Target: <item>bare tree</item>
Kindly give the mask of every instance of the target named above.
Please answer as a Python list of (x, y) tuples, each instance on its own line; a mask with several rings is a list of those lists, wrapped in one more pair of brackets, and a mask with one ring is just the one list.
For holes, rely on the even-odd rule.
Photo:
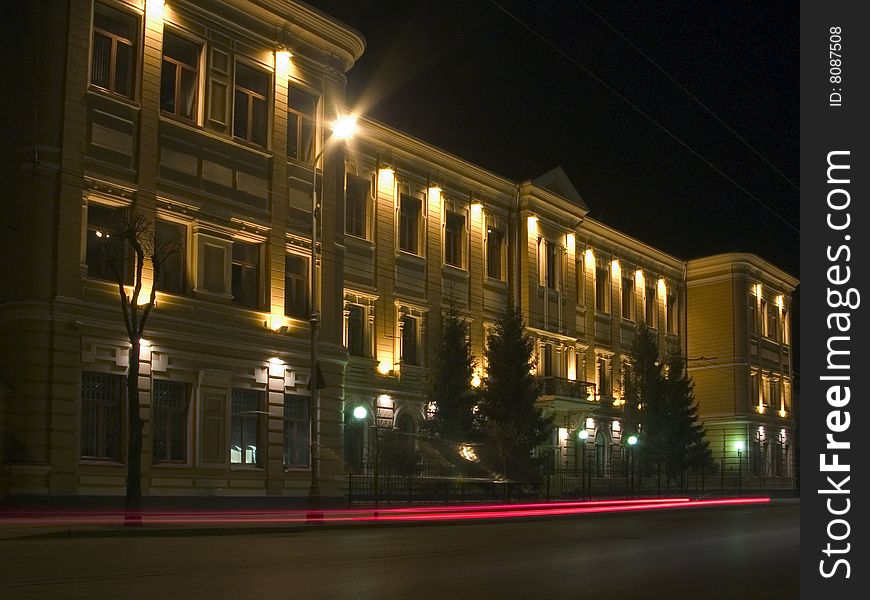
[[(161, 271), (168, 258), (179, 250), (179, 241), (173, 239), (156, 242), (153, 221), (133, 208), (120, 209), (111, 231), (102, 232), (102, 252), (117, 284), (126, 331), (130, 345), (127, 378), (127, 408), (129, 431), (127, 454), (127, 480), (125, 510), (125, 524), (141, 524), (141, 462), (144, 424), (140, 412), (138, 382), (140, 366), (140, 347), (148, 318), (155, 306), (157, 287)], [(152, 283), (150, 292), (144, 302), (139, 301), (143, 290), (143, 270), (147, 260), (152, 263)], [(127, 276), (132, 268), (132, 279)]]

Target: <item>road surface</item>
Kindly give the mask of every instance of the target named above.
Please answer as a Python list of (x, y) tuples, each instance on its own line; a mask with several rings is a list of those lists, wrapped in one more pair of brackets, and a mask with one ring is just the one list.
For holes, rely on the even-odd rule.
[(684, 509), (479, 523), (339, 528), (253, 534), (163, 537), (141, 536), (10, 539), (0, 541), (0, 598), (29, 599), (244, 599), (316, 600), (337, 599), (555, 599), (592, 598), (603, 599), (796, 599), (798, 595), (799, 505), (795, 502), (757, 506)]

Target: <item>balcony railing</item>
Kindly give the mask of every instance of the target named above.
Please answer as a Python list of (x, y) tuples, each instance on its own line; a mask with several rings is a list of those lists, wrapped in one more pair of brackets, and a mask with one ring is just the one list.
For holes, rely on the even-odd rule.
[(595, 384), (591, 382), (572, 380), (563, 377), (547, 376), (541, 376), (537, 378), (541, 385), (541, 394), (549, 396), (557, 396), (574, 398), (583, 400), (595, 397)]

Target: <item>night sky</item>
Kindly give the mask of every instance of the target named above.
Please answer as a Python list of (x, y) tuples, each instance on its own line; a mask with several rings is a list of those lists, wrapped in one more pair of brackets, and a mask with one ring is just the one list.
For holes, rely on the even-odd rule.
[[(688, 258), (735, 250), (755, 252), (798, 276), (798, 233), (629, 105), (626, 99), (798, 229), (798, 214), (798, 5), (794, 2), (604, 2), (600, 0), (468, 1), (317, 0), (311, 4), (359, 30), (367, 40), (366, 52), (348, 75), (348, 103), (367, 115), (514, 180), (527, 180), (561, 164), (590, 207), (593, 217), (679, 257)], [(499, 5), (552, 42), (557, 51), (500, 9)], [(679, 88), (684, 86), (728, 127), (722, 125)], [(673, 83), (632, 46), (636, 46), (680, 84)], [(745, 146), (728, 128), (743, 137), (764, 159)], [(584, 71), (584, 67), (618, 93), (614, 93)]]

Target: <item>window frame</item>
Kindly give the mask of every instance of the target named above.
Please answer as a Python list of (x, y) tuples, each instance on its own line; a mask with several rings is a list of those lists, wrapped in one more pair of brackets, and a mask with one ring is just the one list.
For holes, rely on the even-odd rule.
[[(83, 461), (121, 462), (124, 451), (126, 430), (124, 426), (126, 399), (126, 383), (123, 375), (101, 371), (94, 371), (82, 370), (80, 379), (79, 400), (80, 417), (79, 422), (79, 459)], [(117, 392), (117, 397), (111, 401), (85, 398), (86, 389), (85, 384), (85, 378), (89, 375), (112, 380), (112, 393)], [(95, 446), (96, 450), (94, 454), (85, 454), (86, 408), (89, 404), (95, 406)], [(109, 427), (114, 427), (116, 440), (114, 452), (110, 453), (106, 448), (110, 431)], [(118, 413), (114, 417), (106, 414), (108, 409), (114, 409)]]
[[(370, 352), (368, 351), (367, 344), (366, 326), (367, 322), (367, 307), (363, 305), (354, 303), (346, 303), (346, 309), (348, 312), (346, 324), (345, 338), (347, 351), (350, 356), (363, 357), (369, 357)], [(355, 352), (354, 344), (352, 344), (351, 327), (352, 320), (351, 311), (359, 312), (359, 353)]]
[[(443, 264), (459, 269), (465, 269), (466, 255), (465, 248), (466, 244), (468, 220), (464, 211), (458, 210), (452, 210), (448, 208), (444, 211), (443, 244)], [(461, 220), (461, 225), (457, 231), (451, 227), (451, 221), (454, 225)]]
[[(231, 261), (230, 270), (231, 275), (230, 290), (232, 297), (232, 305), (253, 310), (261, 310), (263, 302), (263, 293), (262, 289), (263, 273), (263, 248), (264, 244), (261, 242), (252, 242), (240, 239), (233, 239), (230, 250), (230, 257)], [(250, 268), (250, 263), (245, 262), (241, 259), (237, 259), (235, 255), (236, 244), (255, 247), (257, 260), (255, 267), (256, 279), (254, 306), (243, 302), (240, 297), (243, 294), (237, 294), (235, 288), (235, 283), (236, 279), (235, 274), (236, 267), (239, 266), (243, 273), (245, 268)], [(244, 285), (240, 279), (240, 285)]]
[[(420, 351), (419, 329), (420, 325), (419, 318), (408, 314), (401, 314), (399, 318), (401, 325), (400, 363), (403, 365), (418, 366), (422, 366)], [(409, 340), (413, 342), (413, 352), (410, 360), (406, 357), (407, 351), (406, 347)], [(413, 323), (413, 336), (409, 336), (407, 324)]]
[[(357, 176), (346, 172), (345, 193), (345, 234), (360, 239), (369, 240), (369, 220), (373, 206), (372, 182), (370, 178)], [(353, 185), (357, 185), (361, 188), (365, 187), (365, 193), (361, 199), (362, 217), (353, 220), (354, 224), (358, 224), (360, 228), (359, 232), (350, 228), (351, 220), (351, 214), (357, 214), (358, 210), (350, 211), (351, 195), (348, 193)]]
[[(306, 319), (310, 317), (310, 293), (309, 289), (310, 281), (310, 258), (294, 252), (285, 252), (285, 259), (284, 284), (284, 315), (288, 317), (299, 319)], [(301, 284), (302, 290), (302, 300), (301, 315), (288, 309), (289, 292), (291, 280), (297, 282), (297, 285)], [(300, 261), (303, 268), (303, 274), (295, 273), (291, 274), (289, 267), (289, 262), (291, 259)]]
[[(290, 80), (287, 91), (288, 135), (287, 158), (309, 165), (313, 164), (317, 155), (319, 114), (320, 114), (323, 96), (310, 88), (298, 84)], [(291, 107), (290, 98), (293, 89), (312, 97), (314, 101), (313, 114), (309, 115), (297, 109)], [(303, 137), (304, 125), (308, 121), (312, 127), (311, 136), (310, 157), (301, 157), (303, 145)], [(291, 118), (290, 114), (294, 116), (296, 123), (296, 147), (291, 154), (290, 148), (291, 137), (289, 133)]]
[(608, 266), (596, 263), (595, 272), (595, 310), (600, 313), (607, 314), (611, 314), (611, 301), (610, 297), (612, 288), (611, 277), (611, 270)]
[[(230, 132), (232, 139), (264, 149), (269, 149), (272, 118), (272, 101), (274, 85), (273, 73), (249, 61), (241, 59), (237, 54), (233, 62), (232, 85), (232, 99)], [(261, 94), (255, 90), (242, 87), (238, 82), (240, 67), (245, 68), (265, 77), (265, 94)], [(236, 134), (237, 96), (239, 92), (247, 97), (246, 131), (244, 137)], [(254, 140), (254, 104), (257, 99), (264, 103), (264, 111), (265, 117), (262, 143)]]
[[(422, 246), (421, 223), (423, 220), (423, 200), (409, 194), (402, 193), (399, 197), (399, 221), (398, 225), (399, 229), (398, 242), (397, 246), (399, 251), (418, 256), (423, 256)], [(411, 205), (416, 205), (416, 215), (414, 219), (406, 218), (404, 209), (406, 200)], [(405, 235), (413, 236), (415, 249), (407, 248), (411, 245), (406, 243)]]
[[(298, 394), (284, 393), (284, 403), (282, 415), (282, 462), (285, 469), (311, 469), (311, 447), (313, 427), (310, 411), (310, 397)], [(297, 454), (304, 455), (304, 459), (297, 462), (288, 461), (289, 441), (297, 439), (288, 435), (288, 424), (297, 433), (301, 430), (305, 430), (306, 443), (300, 448), (295, 449), (292, 453), (295, 458)], [(289, 398), (297, 399), (305, 409), (305, 417), (288, 414)]]
[[(179, 463), (183, 464), (189, 462), (189, 430), (191, 385), (185, 383), (166, 379), (154, 379), (152, 384), (152, 464)], [(182, 400), (184, 404), (182, 409), (175, 407), (159, 406), (157, 387), (163, 385), (180, 386), (182, 390)], [(178, 458), (172, 456), (170, 431), (172, 427), (169, 415), (182, 415), (181, 421), (181, 441), (183, 448), (182, 457)], [(165, 438), (166, 442), (164, 456), (158, 456), (157, 441), (157, 428), (160, 421), (158, 417), (158, 411), (167, 411)]]
[(651, 285), (647, 283), (645, 285), (644, 296), (644, 322), (646, 326), (652, 329), (658, 329), (658, 306), (657, 287), (655, 284)]
[[(181, 233), (179, 240), (180, 246), (169, 259), (177, 258), (180, 262), (180, 285), (178, 289), (173, 290), (166, 287), (155, 282), (157, 292), (179, 295), (186, 295), (189, 289), (188, 258), (188, 237), (189, 229), (188, 224), (168, 219), (157, 217), (154, 222), (154, 242), (156, 248), (160, 243), (158, 240), (158, 228), (160, 225), (167, 226), (174, 228)], [(161, 272), (161, 278), (166, 276), (165, 263), (164, 268)]]
[[(100, 2), (93, 3), (90, 37), (89, 72), (88, 81), (90, 86), (112, 95), (132, 101), (136, 100), (138, 93), (138, 73), (140, 69), (141, 51), (141, 41), (143, 29), (143, 24), (141, 15), (112, 4)], [(135, 39), (129, 39), (98, 27), (96, 23), (96, 16), (99, 9), (117, 13), (130, 20), (136, 33)], [(115, 79), (117, 74), (117, 49), (119, 41), (124, 42), (130, 47), (131, 54), (130, 63), (130, 91), (126, 94), (118, 91)], [(106, 86), (95, 83), (94, 78), (96, 39), (98, 34), (108, 39), (110, 44), (108, 71), (108, 81)]]
[[(202, 87), (201, 78), (204, 50), (205, 46), (203, 42), (182, 33), (178, 30), (166, 27), (164, 31), (163, 48), (162, 46), (160, 113), (164, 115), (197, 125), (199, 122)], [(166, 36), (172, 36), (197, 48), (197, 57), (195, 65), (189, 65), (179, 60), (166, 55)], [(194, 76), (194, 87), (193, 114), (190, 118), (179, 113), (179, 101), (182, 79), (182, 70), (192, 71)], [(173, 91), (174, 95), (175, 111), (171, 112), (163, 108), (164, 99), (162, 95), (162, 85), (165, 69), (163, 63), (168, 62), (174, 65), (176, 69)]]
[[(634, 277), (630, 275), (629, 276), (623, 275), (621, 278), (621, 287), (620, 291), (621, 305), (621, 318), (632, 322), (636, 321), (636, 293), (634, 287)], [(626, 301), (628, 305), (626, 308)]]
[[(505, 237), (503, 228), (493, 222), (489, 222), (486, 227), (486, 234), (484, 242), (484, 246), (486, 266), (486, 274), (487, 278), (498, 281), (505, 281), (506, 272), (504, 259)], [(493, 259), (498, 269), (497, 275), (493, 275)], [(497, 248), (494, 250), (491, 246), (493, 239), (497, 240)]]
[[(238, 467), (245, 467), (262, 468), (265, 460), (261, 449), (265, 449), (263, 442), (263, 425), (264, 399), (265, 395), (263, 391), (249, 388), (232, 387), (230, 394), (230, 416), (229, 441), (230, 465)], [(255, 420), (255, 454), (253, 462), (248, 462), (247, 457), (245, 440), (245, 423)], [(236, 412), (236, 391), (257, 396), (257, 409)], [(238, 419), (241, 445), (240, 450), (241, 461), (234, 461), (232, 455), (233, 441), (237, 420)]]

